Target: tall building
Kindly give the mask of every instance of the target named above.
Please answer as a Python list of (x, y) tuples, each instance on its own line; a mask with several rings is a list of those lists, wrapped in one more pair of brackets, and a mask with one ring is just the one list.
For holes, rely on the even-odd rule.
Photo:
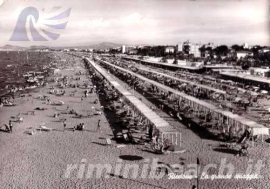
[(200, 49), (201, 45), (197, 44), (195, 44), (191, 43), (188, 39), (188, 41), (184, 42), (182, 46), (182, 51), (186, 54), (193, 54), (195, 58), (196, 57), (201, 57), (201, 53), (199, 49)]
[(244, 49), (249, 49), (249, 45), (246, 43), (244, 43), (243, 46)]
[(121, 51), (123, 54), (126, 53), (126, 46), (124, 45), (122, 45)]
[(121, 50), (122, 53), (125, 54), (136, 54), (137, 52), (137, 47), (135, 46), (130, 46), (122, 45)]
[(177, 49), (176, 47), (177, 51), (178, 52), (182, 52), (183, 50), (183, 44), (177, 44)]
[(201, 53), (200, 48), (201, 46), (198, 44), (192, 44), (190, 48), (190, 54), (193, 54), (195, 58), (196, 57), (201, 57)]

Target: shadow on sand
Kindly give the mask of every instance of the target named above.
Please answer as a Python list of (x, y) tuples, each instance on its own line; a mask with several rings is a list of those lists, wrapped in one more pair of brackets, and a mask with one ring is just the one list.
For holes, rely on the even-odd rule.
[(119, 157), (119, 158), (124, 160), (133, 161), (141, 160), (144, 158), (142, 156), (132, 155), (122, 155), (120, 156)]
[(93, 144), (97, 144), (102, 146), (106, 146), (108, 145), (103, 143), (97, 142), (92, 142)]
[(214, 148), (213, 150), (217, 152), (225, 153), (232, 154), (234, 155), (238, 153), (238, 150), (225, 148)]
[(0, 129), (0, 132), (10, 133), (10, 132), (6, 130)]

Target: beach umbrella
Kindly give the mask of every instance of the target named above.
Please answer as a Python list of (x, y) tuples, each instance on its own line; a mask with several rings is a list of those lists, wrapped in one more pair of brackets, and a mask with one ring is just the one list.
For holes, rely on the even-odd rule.
[(235, 102), (240, 102), (241, 100), (240, 96), (239, 98), (238, 96), (236, 99), (235, 97)]
[(245, 104), (249, 104), (250, 103), (248, 99), (242, 99), (241, 103)]
[(264, 90), (259, 91), (263, 94), (267, 94), (269, 92), (265, 90)]

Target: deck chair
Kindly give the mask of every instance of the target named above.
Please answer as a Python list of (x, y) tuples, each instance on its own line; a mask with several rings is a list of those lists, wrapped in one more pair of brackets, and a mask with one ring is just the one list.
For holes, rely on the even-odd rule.
[(128, 135), (127, 134), (123, 134), (123, 137), (126, 142), (129, 142)]
[(8, 125), (6, 124), (2, 124), (4, 125), (0, 126), (0, 130), (2, 127), (5, 127), (6, 131), (10, 131), (10, 129)]
[(23, 118), (22, 117), (18, 117), (13, 121), (15, 122), (19, 122), (19, 123), (23, 122)]
[(39, 126), (41, 127), (36, 130), (45, 131), (51, 131), (52, 129), (53, 128), (49, 128), (45, 126)]
[[(27, 115), (32, 114), (30, 115), (35, 115), (35, 111), (27, 111)], [(36, 109), (37, 109), (37, 108), (36, 107)], [(41, 110), (41, 109), (40, 108), (40, 110)]]
[(235, 155), (240, 156), (249, 156), (249, 150), (248, 152), (249, 144), (247, 141), (242, 142), (244, 143), (237, 144), (240, 145), (240, 149), (237, 150), (237, 154)]
[(33, 128), (27, 128), (27, 130), (23, 133), (30, 135), (34, 135), (35, 134), (35, 130), (34, 132)]
[(93, 114), (96, 115), (101, 115), (102, 113), (103, 112), (98, 110)]
[(106, 138), (106, 144), (108, 145), (112, 145), (111, 139), (110, 138)]

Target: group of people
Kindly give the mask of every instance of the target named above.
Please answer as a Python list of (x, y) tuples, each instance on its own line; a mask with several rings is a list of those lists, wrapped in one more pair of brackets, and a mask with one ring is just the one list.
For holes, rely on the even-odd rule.
[[(243, 89), (244, 85), (236, 82), (230, 81), (229, 84), (224, 83), (226, 80), (221, 80), (205, 76), (203, 76), (200, 74), (191, 73), (186, 71), (180, 71), (174, 72), (164, 69), (159, 69), (153, 66), (144, 66), (142, 67), (149, 67), (161, 73), (164, 73), (173, 77), (177, 77), (188, 81), (186, 82), (181, 82), (175, 79), (174, 79), (144, 70), (137, 70), (138, 73), (148, 78), (159, 82), (170, 87), (181, 91), (191, 96), (193, 96), (199, 99), (211, 100), (214, 104), (218, 103), (222, 103), (225, 101), (231, 102), (235, 102), (233, 107), (222, 106), (221, 108), (226, 109), (233, 112), (246, 111), (248, 106), (252, 107), (256, 106), (257, 99), (259, 98), (254, 92), (249, 90)], [(113, 61), (116, 65), (124, 68), (133, 71), (135, 67), (127, 61), (122, 60), (117, 62), (117, 64)], [(212, 88), (223, 90), (226, 94), (215, 92), (214, 90), (210, 90), (202, 87), (198, 87), (197, 84), (213, 87)], [(237, 102), (234, 100), (238, 98), (243, 99)], [(196, 84), (192, 84), (192, 82)]]
[(74, 126), (73, 131), (78, 130), (83, 131), (85, 126), (84, 123), (79, 123), (78, 125)]

